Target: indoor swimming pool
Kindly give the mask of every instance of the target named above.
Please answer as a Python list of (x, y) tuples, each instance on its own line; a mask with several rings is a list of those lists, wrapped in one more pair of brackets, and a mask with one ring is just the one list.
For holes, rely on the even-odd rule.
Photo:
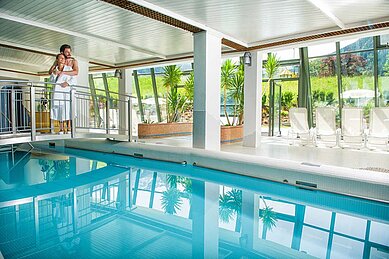
[(200, 167), (189, 164), (165, 162), (121, 155), (95, 152), (68, 148), (62, 150), (53, 148), (52, 151), (34, 149), (30, 151), (12, 150), (0, 154), (1, 171), (0, 188), (0, 250), (4, 258), (96, 258), (303, 258), (389, 258), (389, 203), (343, 195), (273, 182)]

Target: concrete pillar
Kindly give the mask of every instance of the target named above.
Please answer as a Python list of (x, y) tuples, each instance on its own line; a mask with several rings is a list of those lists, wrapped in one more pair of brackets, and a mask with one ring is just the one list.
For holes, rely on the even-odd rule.
[(253, 249), (254, 240), (258, 238), (258, 232), (259, 210), (259, 196), (252, 191), (242, 190), (242, 229), (241, 234), (240, 243), (243, 248), (249, 249)]
[(244, 83), (244, 131), (243, 146), (252, 147), (257, 148), (260, 144), (261, 133), (262, 101), (261, 102), (262, 94), (262, 53), (254, 51), (255, 52), (251, 52), (251, 66), (245, 65), (244, 78), (245, 78)]
[(196, 180), (192, 180), (192, 209), (191, 207), (192, 215), (192, 257), (200, 259), (203, 258), (218, 258), (218, 247), (219, 231), (218, 227), (219, 209), (219, 185), (212, 183)]
[(119, 101), (118, 105), (119, 113), (119, 134), (123, 135), (127, 134), (128, 126), (128, 99), (121, 95), (132, 95), (132, 69), (120, 69), (121, 73), (121, 77), (118, 79), (119, 83), (119, 87), (118, 91), (120, 95), (119, 96)]
[(194, 34), (194, 101), (193, 124), (193, 147), (212, 150), (220, 150), (220, 91), (221, 69), (221, 38), (205, 31)]
[[(89, 127), (90, 111), (90, 101), (88, 100), (84, 100), (86, 96), (79, 96), (84, 99), (78, 99), (76, 102), (76, 127)], [(77, 85), (82, 86), (89, 87), (89, 65), (88, 60), (77, 58), (78, 63), (79, 71), (77, 78)], [(75, 89), (78, 92), (84, 92), (84, 94), (87, 90), (80, 87)]]

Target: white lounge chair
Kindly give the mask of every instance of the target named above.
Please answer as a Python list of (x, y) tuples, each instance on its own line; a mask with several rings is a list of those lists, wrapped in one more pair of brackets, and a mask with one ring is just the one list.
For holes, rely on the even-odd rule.
[(342, 108), (342, 124), (341, 135), (342, 141), (339, 143), (342, 148), (347, 147), (351, 147), (359, 149), (363, 147), (364, 143), (364, 138), (363, 115), (363, 110), (359, 108)]
[(367, 147), (371, 149), (381, 147), (389, 151), (389, 106), (384, 108), (372, 108), (370, 114), (370, 118), (369, 129), (367, 135)]
[(317, 147), (319, 144), (323, 144), (326, 146), (333, 147), (338, 145), (338, 131), (336, 127), (336, 112), (334, 108), (330, 107), (318, 107), (316, 110), (316, 126), (314, 132), (314, 142)]
[(302, 145), (306, 145), (311, 143), (312, 136), (308, 124), (307, 109), (305, 108), (291, 108), (289, 111), (289, 116), (291, 127), (288, 132), (288, 142), (290, 145), (295, 143), (297, 141)]

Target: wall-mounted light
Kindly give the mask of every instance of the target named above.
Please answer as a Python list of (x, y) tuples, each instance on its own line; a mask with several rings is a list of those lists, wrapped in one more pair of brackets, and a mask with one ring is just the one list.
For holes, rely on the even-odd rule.
[(249, 52), (245, 52), (243, 56), (243, 61), (245, 65), (250, 66), (252, 65), (251, 53)]
[(116, 69), (114, 75), (116, 78), (120, 78), (121, 80), (122, 76), (122, 73), (120, 69)]

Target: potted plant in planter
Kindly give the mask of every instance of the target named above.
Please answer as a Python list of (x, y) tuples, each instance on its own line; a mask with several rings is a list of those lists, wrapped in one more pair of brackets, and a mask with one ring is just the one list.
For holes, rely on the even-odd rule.
[[(241, 141), (243, 138), (243, 125), (244, 119), (243, 115), (244, 107), (244, 64), (235, 65), (231, 60), (227, 60), (223, 63), (222, 70), (221, 80), (222, 84), (222, 88), (225, 89), (223, 94), (224, 100), (224, 111), (227, 121), (227, 125), (222, 125), (221, 130), (221, 143), (231, 143)], [(226, 100), (228, 96), (234, 101), (233, 112), (234, 117), (231, 121), (228, 115), (226, 107)]]
[(181, 117), (183, 113), (187, 108), (188, 104), (187, 100), (187, 96), (180, 93), (179, 92), (177, 87), (181, 80), (182, 73), (180, 69), (177, 65), (173, 65), (164, 67), (163, 84), (166, 88), (167, 92), (166, 97), (166, 110), (167, 118), (165, 123), (156, 123), (150, 124), (144, 123), (138, 124), (138, 138), (154, 138), (174, 136), (190, 135), (192, 132), (192, 123), (184, 123), (180, 122)]

